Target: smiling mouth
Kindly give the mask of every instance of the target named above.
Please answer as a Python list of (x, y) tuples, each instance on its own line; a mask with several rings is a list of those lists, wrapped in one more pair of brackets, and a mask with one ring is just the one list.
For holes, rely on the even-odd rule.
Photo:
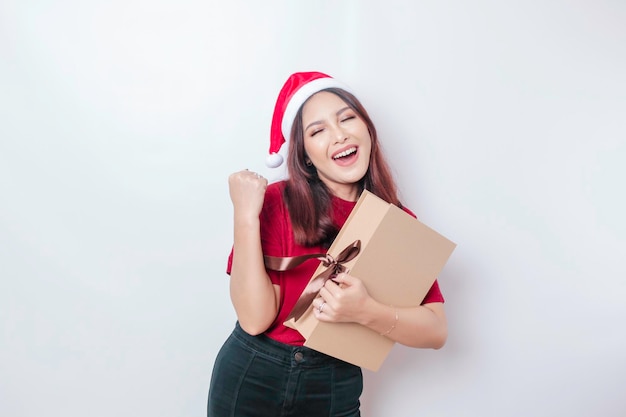
[(352, 147), (350, 148), (345, 150), (333, 156), (333, 160), (337, 160), (351, 155), (355, 153), (356, 153), (357, 149), (356, 147)]

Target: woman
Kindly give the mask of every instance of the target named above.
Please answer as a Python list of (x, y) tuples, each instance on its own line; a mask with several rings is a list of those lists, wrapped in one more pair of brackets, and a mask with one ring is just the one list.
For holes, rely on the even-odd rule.
[[(347, 86), (325, 74), (313, 71), (291, 75), (279, 94), (272, 122), (269, 165), (275, 167), (283, 163), (278, 151), (285, 142), (289, 143), (287, 158), (288, 180), (271, 184), (258, 174), (245, 170), (229, 176), (229, 188), (234, 210), (234, 243), (227, 270), (230, 275), (230, 294), (238, 319), (235, 329), (216, 357), (209, 393), (208, 416), (359, 416), (362, 375), (360, 368), (302, 346), (305, 340), (297, 331), (282, 325), (318, 266), (318, 262), (310, 261), (287, 271), (268, 270), (264, 264), (264, 255), (286, 257), (325, 252), (344, 223), (363, 190), (367, 189), (386, 201), (400, 206), (394, 181), (380, 148), (375, 128), (366, 111)], [(397, 309), (378, 302), (370, 296), (359, 278), (345, 272), (326, 282), (313, 303), (316, 319), (327, 322), (357, 322), (403, 345), (421, 348), (441, 348), (447, 339), (447, 328), (442, 296), (436, 281), (419, 307)]]

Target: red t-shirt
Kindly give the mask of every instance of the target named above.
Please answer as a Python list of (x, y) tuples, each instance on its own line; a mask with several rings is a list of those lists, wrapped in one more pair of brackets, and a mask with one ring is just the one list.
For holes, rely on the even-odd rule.
[[(260, 216), (260, 229), (262, 249), (265, 255), (283, 257), (320, 253), (326, 253), (325, 249), (321, 247), (304, 247), (295, 242), (290, 219), (283, 197), (285, 182), (281, 181), (269, 185), (266, 191), (263, 207)], [(280, 286), (281, 297), (278, 314), (275, 320), (265, 333), (269, 338), (291, 345), (302, 345), (305, 341), (301, 334), (295, 330), (284, 326), (283, 323), (319, 265), (319, 260), (311, 259), (296, 267), (287, 271), (267, 271), (272, 283)], [(332, 197), (333, 219), (338, 227), (342, 227), (356, 203)], [(437, 280), (435, 282), (421, 303), (444, 302)], [(228, 261), (227, 274), (231, 272), (233, 252), (231, 251)], [(415, 217), (413, 213), (405, 209), (410, 214)]]

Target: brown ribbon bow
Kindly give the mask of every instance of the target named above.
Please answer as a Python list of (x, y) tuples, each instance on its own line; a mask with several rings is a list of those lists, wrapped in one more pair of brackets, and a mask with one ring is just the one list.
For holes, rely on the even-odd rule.
[(278, 271), (284, 271), (295, 267), (301, 264), (305, 261), (314, 258), (319, 259), (327, 269), (311, 279), (303, 291), (286, 320), (293, 318), (297, 321), (312, 303), (327, 280), (332, 279), (338, 274), (345, 271), (346, 267), (343, 264), (348, 262), (356, 257), (360, 251), (361, 245), (361, 240), (356, 240), (341, 251), (337, 258), (333, 258), (330, 254), (326, 253), (304, 255), (291, 257), (280, 257), (264, 256), (265, 265), (267, 269)]

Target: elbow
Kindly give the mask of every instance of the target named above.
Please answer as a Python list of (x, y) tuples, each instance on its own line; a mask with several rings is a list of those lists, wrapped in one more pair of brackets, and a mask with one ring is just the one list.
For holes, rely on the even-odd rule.
[(447, 328), (443, 328), (434, 335), (433, 336), (430, 347), (433, 349), (438, 350), (444, 347), (448, 337)]
[(240, 309), (236, 309), (237, 319), (241, 328), (247, 333), (252, 336), (257, 336), (267, 331), (274, 321), (276, 317), (276, 312), (269, 309), (252, 309), (248, 308)]
[(238, 319), (240, 327), (247, 333), (252, 336), (257, 336), (265, 332), (270, 327), (274, 320), (273, 316), (262, 317), (258, 316), (249, 316), (243, 317), (243, 315), (239, 315)]
[(444, 347), (447, 339), (447, 337), (442, 337), (435, 339), (433, 342), (432, 349), (437, 350), (438, 350)]
[(257, 336), (263, 333), (267, 330), (269, 326), (266, 326), (259, 323), (249, 322), (247, 322), (239, 320), (240, 327), (248, 334), (252, 336)]

